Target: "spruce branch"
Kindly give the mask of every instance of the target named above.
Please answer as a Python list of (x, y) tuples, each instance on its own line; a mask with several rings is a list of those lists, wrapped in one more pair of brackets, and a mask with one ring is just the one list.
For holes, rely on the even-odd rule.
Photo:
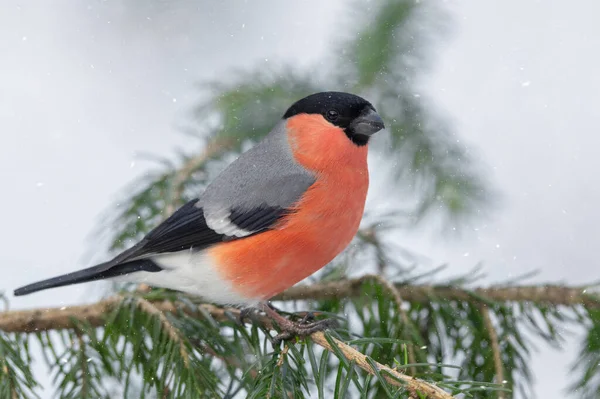
[[(16, 331), (28, 333), (43, 330), (75, 329), (80, 321), (85, 321), (90, 327), (100, 327), (104, 325), (106, 315), (120, 305), (126, 298), (119, 296), (115, 296), (95, 304), (60, 308), (51, 308), (33, 311), (13, 311), (0, 314), (0, 329), (9, 332), (14, 332), (17, 327), (22, 329)], [(420, 379), (403, 374), (396, 370), (376, 362), (350, 346), (335, 338), (331, 337), (327, 338), (323, 332), (318, 332), (309, 336), (313, 342), (334, 353), (341, 353), (347, 361), (355, 364), (370, 374), (375, 375), (381, 375), (390, 384), (407, 389), (415, 397), (422, 397), (432, 399), (451, 399), (452, 396), (438, 387)], [(175, 313), (182, 311), (189, 316), (201, 317), (207, 313), (214, 319), (218, 321), (231, 321), (232, 317), (239, 318), (240, 310), (233, 308), (224, 308), (207, 304), (201, 304), (195, 309), (170, 301), (162, 301), (151, 303), (144, 299), (138, 299), (138, 308), (153, 315), (161, 314), (161, 321), (167, 321), (166, 329), (175, 328), (168, 321), (163, 312)], [(265, 316), (258, 316), (254, 319), (265, 328), (270, 330), (274, 328), (273, 323)], [(336, 346), (338, 350), (333, 348), (332, 343)]]
[(381, 374), (386, 381), (393, 385), (400, 387), (405, 387), (413, 397), (417, 398), (440, 399), (451, 399), (454, 397), (437, 386), (420, 379), (403, 374), (387, 366), (381, 364), (377, 362), (346, 344), (335, 338), (327, 339), (324, 332), (317, 332), (310, 336), (312, 341), (332, 352), (337, 352), (332, 346), (330, 341), (335, 344), (346, 359), (372, 375), (376, 375)]
[[(496, 330), (491, 319), (489, 309), (487, 304), (482, 304), (480, 308), (481, 313), (483, 318), (485, 327), (488, 333), (493, 354), (494, 365), (496, 373), (496, 380), (497, 384), (504, 384), (504, 373), (503, 366), (501, 358), (501, 353), (499, 344), (498, 337)], [(500, 390), (497, 391), (498, 399), (506, 399), (505, 392), (506, 391)]]
[[(390, 303), (399, 318), (396, 322), (405, 323), (400, 310), (407, 306), (411, 309), (424, 305), (456, 303), (470, 306), (473, 311), (479, 311), (489, 339), (492, 362), (491, 368), (498, 381), (502, 383), (504, 376), (504, 355), (501, 351), (498, 334), (493, 326), (488, 307), (492, 303), (516, 303), (533, 307), (564, 306), (573, 308), (600, 309), (598, 298), (579, 288), (554, 285), (514, 287), (499, 287), (467, 289), (459, 286), (451, 287), (447, 286), (392, 284), (381, 277), (365, 276), (357, 279), (295, 287), (279, 295), (279, 300), (343, 299), (354, 296), (357, 300), (369, 294), (370, 290), (359, 289), (366, 284), (372, 282), (389, 293)], [(30, 333), (54, 330), (80, 330), (82, 323), (90, 328), (104, 327), (112, 312), (121, 307), (126, 299), (140, 311), (157, 319), (164, 332), (174, 344), (174, 350), (180, 352), (183, 367), (194, 348), (201, 350), (207, 346), (201, 338), (197, 343), (170, 321), (168, 314), (185, 316), (199, 320), (208, 317), (218, 322), (230, 322), (238, 317), (239, 310), (195, 302), (195, 298), (182, 297), (177, 301), (174, 296), (147, 292), (144, 297), (139, 297), (140, 293), (136, 297), (117, 295), (94, 304), (57, 308), (10, 311), (0, 313), (0, 330), (9, 333)], [(344, 352), (347, 348), (343, 342), (331, 338), (313, 334), (310, 338), (318, 345), (328, 350), (335, 350), (338, 357), (340, 350), (347, 363), (354, 364), (392, 385), (391, 379), (404, 385), (407, 378), (414, 383), (405, 386), (411, 397), (419, 398), (414, 392), (423, 392), (423, 384), (431, 384), (423, 380), (416, 380), (405, 374), (400, 377), (388, 374), (386, 366), (373, 366), (373, 358), (387, 357), (383, 363), (390, 364), (391, 360), (382, 353), (371, 353), (351, 348), (354, 352)], [(245, 371), (246, 366), (227, 353), (217, 357), (232, 368)], [(271, 330), (275, 327), (269, 318), (259, 315), (256, 320), (266, 331)], [(443, 388), (456, 389), (440, 382), (439, 386), (428, 387), (434, 390)], [(417, 365), (410, 359), (407, 365), (409, 369)], [(498, 398), (509, 397), (498, 389)], [(424, 391), (431, 398), (438, 398), (431, 391)], [(419, 322), (414, 320), (407, 314), (410, 324)], [(168, 383), (159, 389), (168, 388)], [(501, 318), (500, 325), (504, 329), (504, 325)], [(210, 351), (203, 351), (210, 355)]]
[[(537, 304), (560, 306), (569, 306), (582, 305), (589, 309), (600, 309), (600, 298), (583, 292), (583, 289), (557, 285), (477, 288), (472, 290), (456, 287), (425, 285), (405, 285), (399, 284), (396, 288), (401, 298), (408, 302), (423, 303), (429, 302), (434, 298), (442, 298), (447, 301), (480, 302), (472, 293), (493, 302), (529, 302)], [(84, 320), (92, 326), (96, 327), (104, 324), (104, 315), (108, 314), (122, 300), (119, 295), (92, 304), (55, 308), (45, 308), (0, 312), (0, 330), (7, 332), (16, 332), (27, 333), (74, 328), (73, 319)], [(366, 281), (373, 280), (371, 275), (358, 278), (335, 282), (321, 283), (308, 286), (303, 285), (290, 288), (272, 299), (282, 301), (338, 299), (355, 297), (361, 294), (360, 286)], [(230, 320), (223, 308), (203, 303), (200, 307), (218, 321)], [(161, 312), (176, 312), (176, 305), (172, 301), (152, 301), (152, 306)], [(268, 329), (273, 327), (267, 323)]]
[(181, 356), (184, 361), (185, 367), (189, 369), (189, 354), (181, 337), (177, 328), (175, 328), (167, 318), (164, 312), (158, 308), (152, 303), (140, 297), (134, 297), (134, 299), (141, 310), (149, 314), (157, 317), (160, 321), (163, 328), (171, 339), (179, 345), (179, 349)]
[[(536, 285), (501, 287), (492, 287), (468, 289), (459, 286), (415, 285), (398, 283), (394, 285), (399, 293), (400, 297), (409, 302), (418, 303), (426, 303), (431, 302), (432, 298), (442, 298), (449, 301), (456, 301), (472, 303), (481, 301), (478, 297), (494, 302), (508, 302), (531, 303), (542, 305), (565, 306), (582, 305), (589, 309), (600, 309), (600, 296), (586, 292), (586, 287), (572, 287), (561, 285)], [(337, 299), (355, 297), (361, 295), (361, 285), (374, 278), (371, 274), (359, 278), (308, 285), (301, 285), (293, 287), (272, 299), (275, 300), (287, 301), (294, 300), (318, 300)]]
[[(11, 399), (17, 399), (18, 397), (17, 391), (16, 390), (12, 381), (9, 381), (9, 387), (10, 395)], [(10, 371), (9, 370), (7, 365), (5, 363), (2, 367), (3, 374), (7, 376), (8, 376)]]
[[(394, 300), (397, 312), (399, 313), (402, 321), (406, 328), (414, 328), (414, 324), (403, 307), (403, 300), (398, 289), (388, 280), (381, 275), (376, 274), (374, 275), (369, 275), (362, 278), (365, 282), (367, 278), (369, 278), (375, 281), (388, 291)], [(411, 349), (407, 348), (408, 354), (408, 359), (411, 365), (417, 363), (414, 354), (414, 349), (413, 345), (409, 345)], [(416, 375), (416, 368), (413, 366), (409, 368), (410, 372), (410, 375)]]
[[(403, 304), (413, 305), (437, 303), (467, 303), (480, 310), (490, 342), (496, 378), (501, 382), (504, 377), (498, 335), (492, 323), (487, 306), (491, 303), (527, 303), (531, 306), (562, 306), (573, 307), (582, 306), (589, 310), (600, 309), (600, 303), (597, 297), (587, 293), (584, 289), (555, 285), (511, 287), (497, 287), (468, 289), (457, 286), (453, 287), (447, 286), (392, 284), (381, 277), (368, 275), (361, 278), (292, 288), (275, 298), (282, 301), (305, 300), (342, 299), (351, 297), (360, 298), (366, 294), (361, 288), (366, 283), (373, 282), (388, 292), (402, 324), (407, 322), (402, 315)], [(169, 297), (153, 296), (151, 291), (145, 298), (117, 295), (93, 304), (67, 307), (0, 312), (0, 330), (9, 333), (31, 333), (45, 331), (69, 329), (79, 331), (82, 321), (90, 328), (104, 327), (108, 315), (121, 306), (125, 299), (130, 299), (139, 310), (158, 319), (164, 332), (176, 346), (187, 368), (187, 358), (192, 355), (178, 328), (170, 322), (167, 314), (183, 314), (191, 318), (204, 318), (208, 315), (217, 322), (230, 322), (239, 315), (239, 310), (200, 303), (180, 302)], [(314, 334), (310, 337), (316, 344), (333, 351), (339, 356), (339, 350), (347, 361), (394, 385), (391, 379), (406, 385), (407, 392), (413, 397), (420, 397), (413, 392), (423, 392), (436, 399), (441, 396), (432, 396), (439, 388), (405, 374), (400, 377), (389, 374), (387, 366), (375, 366), (370, 356), (328, 336)], [(272, 330), (275, 326), (266, 316), (258, 316), (254, 319), (266, 330)], [(218, 358), (238, 370), (243, 364), (226, 355)], [(192, 349), (205, 347), (201, 341), (196, 346), (192, 339)], [(503, 392), (498, 391), (498, 398), (505, 397)], [(424, 384), (431, 391), (423, 391)], [(414, 323), (407, 313), (408, 322)]]
[[(240, 361), (238, 358), (231, 356), (224, 356), (217, 353), (214, 349), (209, 346), (201, 344), (197, 342), (192, 341), (192, 343), (196, 343), (203, 352), (207, 353), (214, 358), (220, 359), (222, 361), (226, 364), (231, 366), (237, 369), (242, 370), (244, 369), (244, 365)], [(251, 369), (247, 371), (249, 375), (253, 378), (257, 377), (258, 373), (255, 369)]]
[(89, 397), (88, 386), (88, 367), (86, 355), (86, 345), (83, 336), (79, 330), (75, 331), (78, 341), (79, 359), (81, 374), (81, 395), (83, 399)]

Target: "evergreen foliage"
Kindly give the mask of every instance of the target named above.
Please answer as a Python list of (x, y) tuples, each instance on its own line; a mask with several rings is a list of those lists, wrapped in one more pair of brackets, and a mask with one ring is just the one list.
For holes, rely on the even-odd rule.
[[(474, 161), (442, 118), (434, 114), (415, 88), (420, 71), (427, 67), (426, 43), (440, 33), (439, 12), (417, 1), (387, 0), (370, 4), (369, 17), (339, 45), (338, 58), (327, 63), (332, 69), (304, 72), (288, 69), (242, 73), (233, 81), (204, 84), (205, 100), (194, 109), (194, 119), (200, 122), (189, 131), (201, 141), (200, 150), (165, 162), (127, 187), (123, 200), (108, 212), (111, 252), (127, 247), (181, 205), (196, 195), (230, 160), (268, 132), (289, 104), (310, 93), (327, 89), (360, 93), (372, 100), (387, 123), (386, 144), (371, 148), (394, 166), (390, 178), (408, 199), (386, 214), (368, 208), (367, 217), (351, 248), (309, 281), (318, 286), (293, 299), (280, 296), (274, 304), (291, 313), (314, 309), (319, 317), (336, 317), (340, 326), (334, 330), (274, 346), (269, 341), (277, 327), (258, 314), (250, 324), (240, 324), (237, 310), (202, 304), (200, 299), (164, 290), (134, 290), (129, 286), (100, 304), (57, 312), (0, 312), (0, 398), (36, 398), (40, 391), (30, 367), (34, 344), (40, 345), (59, 398), (103, 398), (126, 397), (157, 398), (304, 398), (447, 398), (453, 396), (476, 398), (531, 397), (533, 336), (537, 342), (560, 347), (565, 327), (585, 328), (588, 332), (574, 368), (573, 387), (583, 399), (600, 397), (600, 297), (589, 287), (514, 287), (519, 281), (495, 286), (493, 291), (477, 289), (477, 273), (438, 282), (437, 270), (425, 272), (404, 265), (408, 253), (386, 237), (426, 219), (452, 221), (453, 227), (488, 208), (492, 196)], [(376, 270), (379, 274), (352, 280), (346, 275), (349, 266), (355, 270)], [(348, 289), (332, 293), (326, 289), (332, 282)], [(314, 77), (319, 75), (334, 86), (322, 87)]]

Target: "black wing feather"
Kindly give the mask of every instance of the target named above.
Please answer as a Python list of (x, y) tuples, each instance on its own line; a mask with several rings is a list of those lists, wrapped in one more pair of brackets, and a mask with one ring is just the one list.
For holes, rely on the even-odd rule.
[[(234, 240), (240, 238), (217, 233), (207, 225), (202, 208), (196, 206), (198, 198), (185, 204), (166, 220), (153, 230), (127, 255), (126, 259), (131, 259), (148, 254), (173, 252), (191, 249), (201, 250), (209, 246), (220, 242)], [(265, 204), (251, 209), (230, 209), (229, 220), (239, 228), (254, 233), (258, 233), (272, 227), (279, 219), (288, 214), (289, 210), (276, 206), (269, 206)]]
[(207, 226), (202, 208), (196, 207), (197, 199), (189, 202), (180, 208), (166, 220), (145, 236), (140, 251), (144, 253), (160, 253), (180, 251), (192, 248), (200, 250), (210, 245), (223, 241), (227, 237), (216, 232)]
[(269, 206), (264, 204), (252, 209), (232, 209), (229, 218), (236, 226), (244, 230), (254, 232), (260, 232), (271, 227), (282, 217), (289, 213), (287, 209), (276, 206)]

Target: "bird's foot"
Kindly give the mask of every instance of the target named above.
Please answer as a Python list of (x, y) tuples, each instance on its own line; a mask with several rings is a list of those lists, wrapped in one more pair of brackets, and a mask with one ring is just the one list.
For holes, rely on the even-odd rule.
[(242, 309), (241, 309), (238, 317), (238, 321), (240, 325), (244, 325), (246, 320), (252, 316), (256, 311), (256, 308), (251, 307), (247, 307)]
[(271, 339), (274, 347), (283, 341), (292, 339), (296, 337), (304, 337), (312, 334), (316, 332), (323, 331), (337, 326), (336, 320), (332, 319), (326, 319), (314, 321), (314, 314), (311, 312), (307, 312), (301, 320), (296, 322), (289, 319), (281, 315), (269, 304), (265, 304), (262, 310), (281, 328), (281, 333), (280, 333)]

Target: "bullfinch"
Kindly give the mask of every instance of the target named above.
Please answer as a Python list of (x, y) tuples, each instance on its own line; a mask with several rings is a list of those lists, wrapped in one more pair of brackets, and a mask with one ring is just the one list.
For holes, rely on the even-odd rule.
[(337, 256), (350, 242), (357, 232), (363, 213), (368, 186), (367, 150), (370, 136), (384, 128), (384, 123), (371, 103), (358, 96), (341, 92), (322, 92), (307, 96), (293, 104), (264, 139), (237, 159), (218, 175), (199, 197), (185, 204), (150, 232), (138, 243), (105, 263), (21, 287), (13, 292), (17, 297), (50, 288), (104, 279), (140, 283), (177, 290), (202, 297), (211, 302), (254, 309), (259, 306), (283, 328), (296, 334), (310, 333), (317, 327), (304, 323), (300, 326), (277, 314), (266, 301), (323, 267)]

